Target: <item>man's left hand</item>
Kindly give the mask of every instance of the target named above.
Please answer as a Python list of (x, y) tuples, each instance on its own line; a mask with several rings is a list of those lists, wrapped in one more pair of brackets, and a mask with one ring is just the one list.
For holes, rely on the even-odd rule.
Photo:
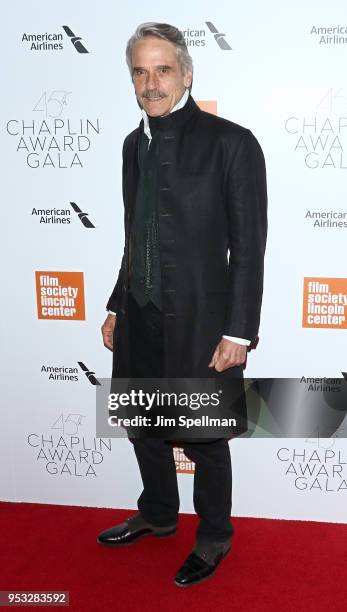
[(227, 339), (223, 338), (216, 347), (212, 358), (207, 367), (214, 367), (216, 371), (221, 372), (228, 368), (242, 365), (246, 361), (247, 347), (239, 344)]

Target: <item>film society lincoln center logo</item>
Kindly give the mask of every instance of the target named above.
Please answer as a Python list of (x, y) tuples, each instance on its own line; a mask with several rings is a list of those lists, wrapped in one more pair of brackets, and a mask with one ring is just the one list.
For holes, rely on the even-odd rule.
[(84, 320), (85, 320), (84, 279), (83, 272), (59, 272), (35, 271), (36, 283), (37, 305), (38, 319)]
[(185, 454), (183, 448), (174, 446), (173, 449), (174, 457), (176, 468), (176, 473), (189, 474), (194, 474), (195, 468), (195, 463), (188, 458)]
[(303, 320), (302, 324), (304, 328), (324, 328), (347, 329), (347, 278), (314, 278), (304, 278), (303, 303)]

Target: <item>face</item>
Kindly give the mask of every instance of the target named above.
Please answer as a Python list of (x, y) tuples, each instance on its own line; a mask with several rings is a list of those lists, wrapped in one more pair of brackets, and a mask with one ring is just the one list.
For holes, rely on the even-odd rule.
[(177, 57), (175, 45), (165, 40), (155, 37), (146, 37), (136, 42), (133, 48), (132, 59), (133, 72), (132, 76), (136, 95), (139, 103), (149, 116), (155, 117), (168, 115), (172, 109), (177, 103), (185, 92), (185, 88), (190, 87), (192, 80), (191, 71), (183, 76)]

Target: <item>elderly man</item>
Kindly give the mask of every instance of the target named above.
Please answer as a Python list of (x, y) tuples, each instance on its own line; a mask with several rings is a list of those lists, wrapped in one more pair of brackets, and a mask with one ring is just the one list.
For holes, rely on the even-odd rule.
[[(267, 226), (267, 204), (265, 162), (260, 145), (249, 129), (200, 110), (190, 94), (193, 68), (182, 33), (176, 27), (159, 23), (146, 23), (139, 26), (128, 42), (126, 56), (142, 117), (139, 127), (126, 137), (123, 148), (123, 194), (125, 210), (125, 247), (117, 282), (107, 304), (108, 315), (102, 327), (104, 345), (113, 351), (113, 377), (200, 377), (219, 376), (227, 378), (242, 377), (248, 346), (256, 343), (261, 309), (263, 278), (263, 265)], [(231, 503), (231, 465), (228, 439), (218, 439), (183, 443), (185, 452), (195, 463), (194, 488), (194, 506), (199, 518), (195, 546), (174, 577), (176, 586), (189, 586), (209, 577), (229, 551), (233, 528), (230, 521)], [(147, 437), (132, 440), (143, 483), (143, 490), (138, 500), (138, 512), (124, 522), (101, 533), (97, 542), (117, 546), (135, 542), (140, 536), (149, 535), (164, 537), (175, 533), (179, 507), (179, 495), (172, 447), (167, 440)]]

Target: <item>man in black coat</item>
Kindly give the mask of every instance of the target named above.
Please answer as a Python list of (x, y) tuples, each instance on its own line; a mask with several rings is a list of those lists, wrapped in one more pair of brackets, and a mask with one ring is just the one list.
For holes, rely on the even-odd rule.
[[(107, 304), (108, 315), (102, 327), (104, 344), (113, 351), (113, 377), (163, 378), (207, 378), (212, 376), (227, 380), (242, 376), (248, 348), (257, 343), (263, 287), (263, 267), (267, 227), (267, 204), (265, 163), (260, 145), (250, 130), (200, 110), (190, 95), (193, 67), (183, 36), (177, 28), (166, 24), (148, 23), (139, 26), (127, 44), (127, 61), (143, 118), (138, 128), (128, 135), (123, 145), (123, 195), (125, 211), (125, 247), (117, 282)], [(200, 519), (195, 547), (175, 576), (175, 585), (184, 586), (194, 584), (211, 575), (228, 552), (233, 529), (230, 522), (231, 500), (231, 466), (228, 439), (218, 438), (208, 442), (201, 440), (183, 443), (185, 452), (195, 463), (194, 488), (194, 507)], [(132, 439), (144, 487), (138, 502), (139, 512), (123, 523), (100, 533), (98, 542), (117, 546), (135, 541), (142, 535), (168, 536), (176, 531), (179, 503), (175, 464), (171, 445), (163, 439), (147, 438)]]

